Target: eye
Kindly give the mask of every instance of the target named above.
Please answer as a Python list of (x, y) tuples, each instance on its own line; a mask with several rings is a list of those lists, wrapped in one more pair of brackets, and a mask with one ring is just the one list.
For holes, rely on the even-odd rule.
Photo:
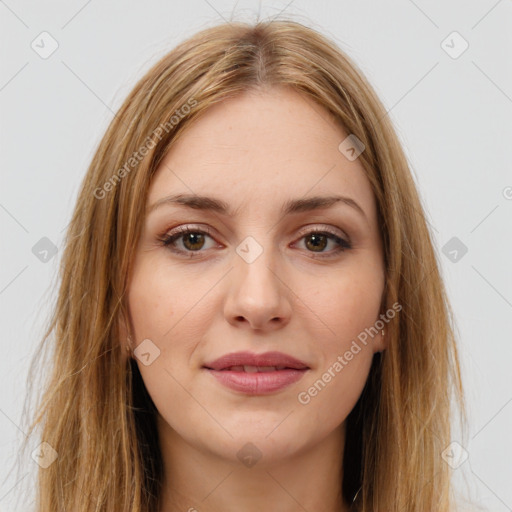
[[(328, 229), (313, 229), (301, 234), (303, 235), (299, 240), (305, 240), (305, 245), (308, 251), (318, 254), (317, 258), (328, 258), (336, 255), (341, 252), (351, 249), (352, 247), (350, 242), (342, 238), (336, 233)], [(328, 246), (329, 242), (333, 243), (335, 246), (334, 250), (330, 251), (323, 251)]]
[[(160, 239), (161, 243), (173, 252), (181, 255), (185, 254), (191, 258), (196, 257), (196, 253), (200, 253), (202, 249), (215, 247), (215, 245), (209, 247), (205, 247), (207, 238), (213, 240), (208, 229), (201, 229), (189, 226), (180, 226), (180, 227), (164, 235)], [(333, 232), (328, 228), (323, 229), (311, 229), (302, 233), (300, 240), (305, 240), (306, 251), (317, 254), (316, 258), (326, 258), (335, 256), (339, 253), (352, 248), (351, 243), (340, 237), (337, 232)], [(335, 245), (334, 250), (324, 251), (330, 242)]]
[[(161, 243), (172, 251), (180, 254), (189, 253), (190, 257), (194, 257), (194, 252), (201, 252), (201, 250), (205, 245), (206, 238), (209, 238), (213, 240), (209, 234), (209, 229), (204, 230), (186, 226), (181, 226), (170, 233), (165, 235), (161, 240)], [(180, 241), (183, 248), (177, 246)]]

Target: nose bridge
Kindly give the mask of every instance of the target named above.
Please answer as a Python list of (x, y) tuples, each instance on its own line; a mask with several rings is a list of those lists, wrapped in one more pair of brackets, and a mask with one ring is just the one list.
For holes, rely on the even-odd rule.
[(226, 314), (230, 321), (238, 321), (243, 318), (254, 327), (263, 328), (267, 323), (278, 319), (284, 322), (289, 316), (291, 308), (288, 299), (287, 289), (279, 275), (279, 259), (278, 248), (274, 247), (269, 233), (262, 230), (257, 234), (247, 236), (238, 244), (234, 261), (234, 271), (231, 278), (229, 295), (226, 305)]
[(249, 235), (240, 242), (236, 249), (237, 257), (235, 260), (236, 274), (241, 286), (250, 288), (249, 292), (253, 295), (257, 291), (275, 295), (279, 290), (279, 281), (276, 276), (277, 248), (272, 246), (271, 236), (262, 230), (256, 235)]

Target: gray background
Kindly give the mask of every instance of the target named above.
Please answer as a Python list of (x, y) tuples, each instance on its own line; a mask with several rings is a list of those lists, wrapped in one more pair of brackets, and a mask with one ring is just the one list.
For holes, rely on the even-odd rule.
[[(512, 2), (508, 0), (433, 2), (405, 0), (380, 2), (360, 1), (280, 1), (190, 0), (181, 2), (87, 1), (39, 2), (0, 0), (1, 67), (0, 71), (1, 147), (0, 231), (1, 237), (0, 302), (1, 306), (0, 411), (0, 511), (16, 510), (15, 501), (37, 467), (30, 459), (25, 472), (11, 473), (23, 432), (20, 421), (29, 362), (46, 319), (65, 228), (68, 223), (79, 186), (95, 148), (118, 107), (137, 79), (161, 56), (186, 37), (225, 18), (249, 21), (276, 16), (281, 12), (318, 30), (336, 41), (361, 68), (388, 109), (407, 154), (427, 212), (456, 318), (470, 417), (467, 439), (454, 435), (470, 457), (455, 470), (457, 488), (485, 510), (497, 512), (512, 511), (512, 382), (511, 373), (512, 289), (511, 254), (512, 185), (511, 156), (512, 124)], [(46, 30), (58, 44), (57, 50), (45, 60), (30, 45), (35, 44), (40, 53), (51, 48), (49, 36), (39, 36)], [(55, 255), (43, 253), (45, 236), (59, 249)], [(40, 442), (34, 438), (30, 444), (35, 448)], [(461, 55), (465, 40), (469, 46)]]

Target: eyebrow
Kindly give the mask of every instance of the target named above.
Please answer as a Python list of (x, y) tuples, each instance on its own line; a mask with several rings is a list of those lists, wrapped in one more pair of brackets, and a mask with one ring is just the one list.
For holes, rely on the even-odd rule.
[[(204, 211), (210, 211), (229, 216), (235, 216), (238, 209), (233, 212), (227, 203), (219, 199), (211, 197), (192, 194), (177, 194), (164, 197), (158, 200), (153, 204), (149, 206), (147, 212), (148, 214), (160, 207), (166, 205), (176, 205)], [(286, 215), (316, 210), (331, 207), (337, 204), (344, 204), (349, 206), (356, 210), (366, 219), (366, 215), (364, 211), (354, 199), (344, 196), (335, 195), (333, 196), (317, 196), (306, 198), (296, 199), (285, 202), (281, 209), (281, 214)]]

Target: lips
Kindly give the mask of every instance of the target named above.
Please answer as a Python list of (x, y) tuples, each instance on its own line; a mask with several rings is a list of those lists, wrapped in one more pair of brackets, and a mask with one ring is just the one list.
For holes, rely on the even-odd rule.
[(232, 371), (241, 372), (252, 373), (261, 372), (259, 373), (291, 369), (290, 367), (282, 366), (262, 366), (240, 365), (238, 366), (233, 366), (219, 370), (220, 371)]
[(267, 372), (290, 369), (299, 370), (305, 370), (309, 368), (305, 363), (289, 355), (279, 352), (268, 352), (261, 354), (256, 354), (249, 352), (236, 352), (221, 357), (211, 362), (206, 363), (204, 367), (211, 370), (222, 371), (243, 371), (247, 373)]
[(269, 352), (262, 354), (255, 354), (248, 352), (238, 352), (223, 356), (216, 360), (206, 364), (202, 367), (223, 385), (238, 393), (249, 395), (263, 395), (278, 392), (299, 381), (310, 368), (306, 364), (291, 356), (278, 352)]

